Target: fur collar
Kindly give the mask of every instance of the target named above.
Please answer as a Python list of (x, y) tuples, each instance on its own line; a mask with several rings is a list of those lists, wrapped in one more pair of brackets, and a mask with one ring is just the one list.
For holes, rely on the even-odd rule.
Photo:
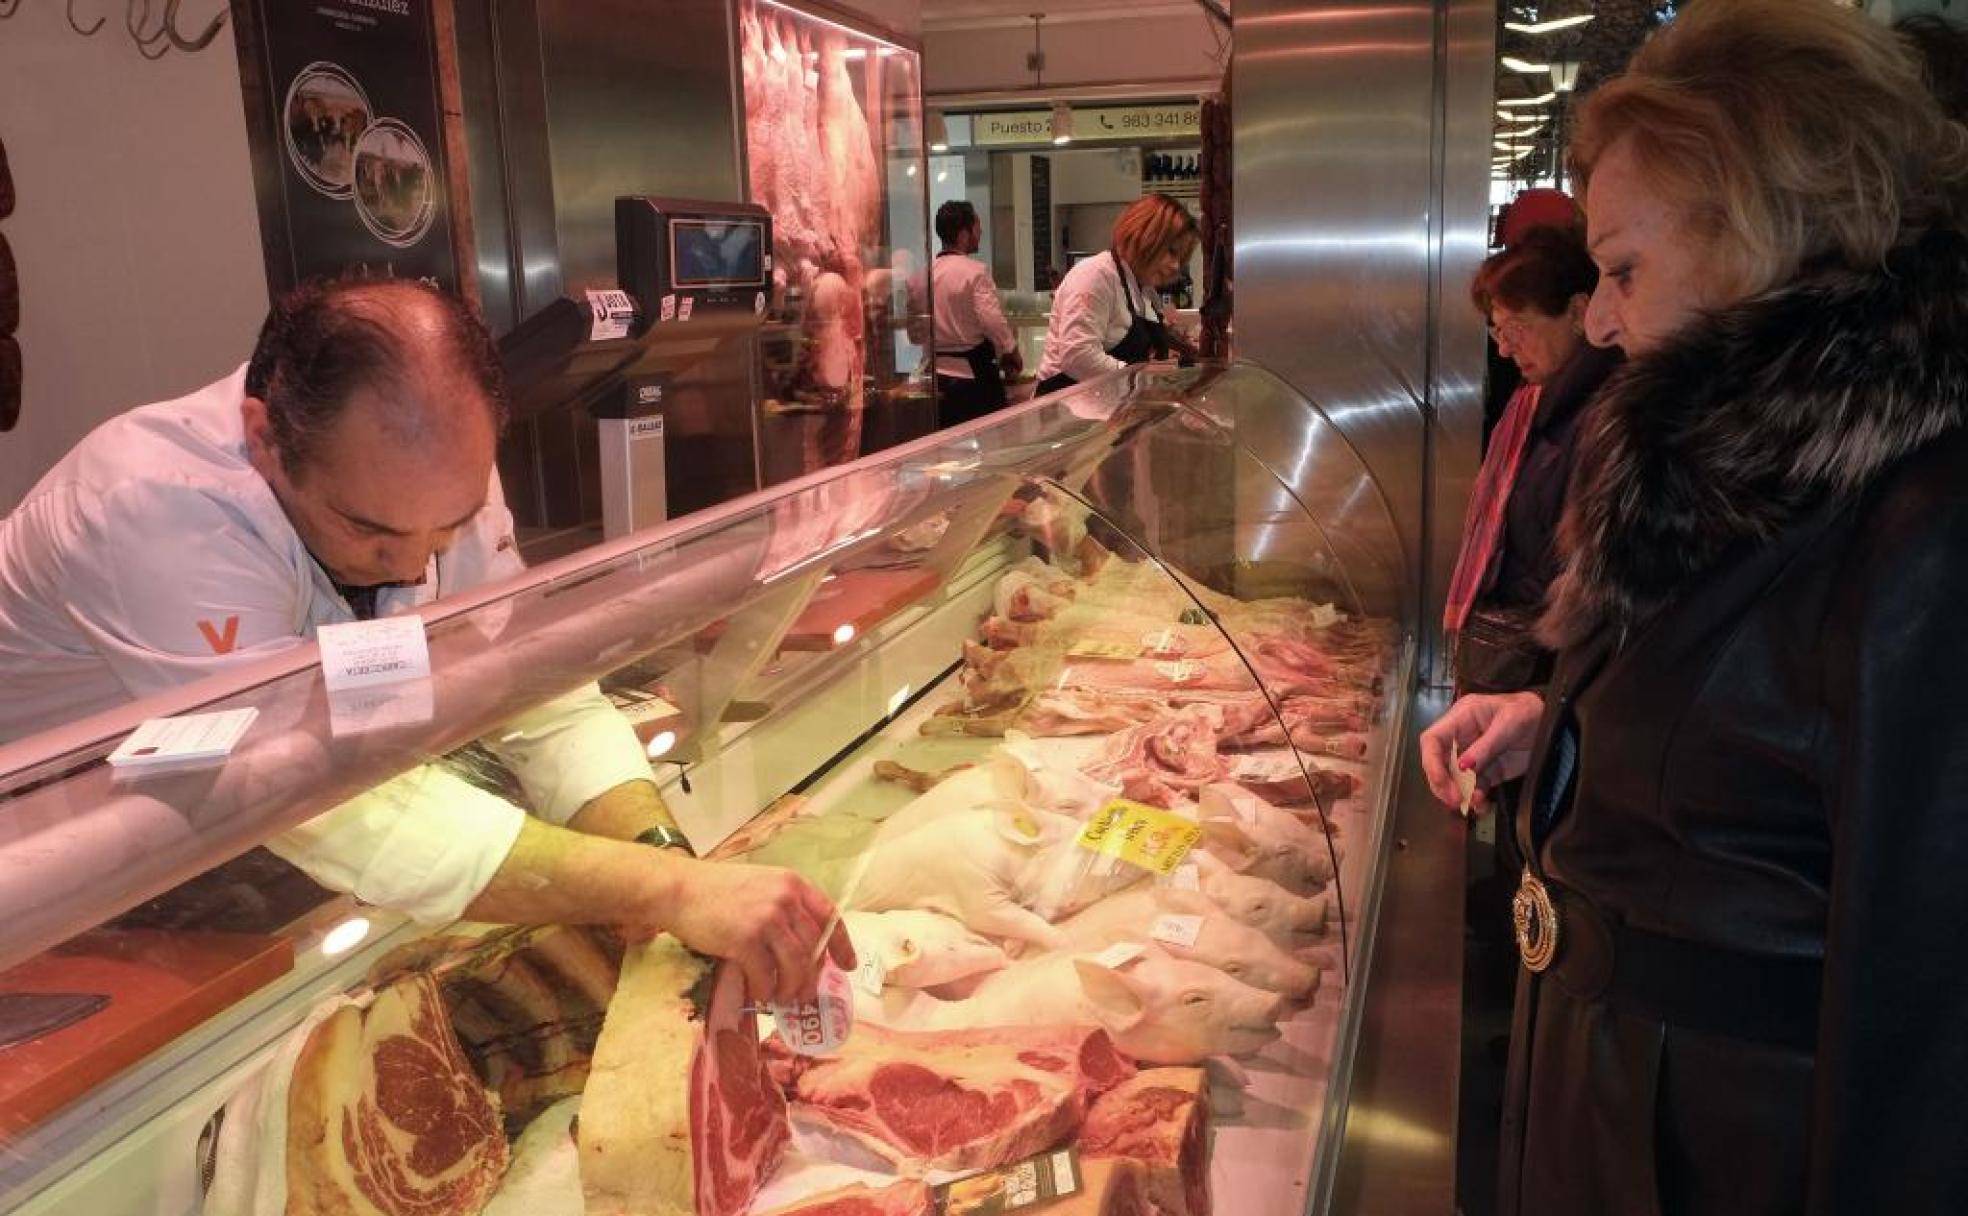
[(1608, 381), (1581, 427), (1573, 488), (1559, 532), (1565, 567), (1550, 593), (1539, 636), (1555, 649), (1577, 644), (1605, 625), (1626, 633), (1673, 599), (1678, 588), (1740, 542), (1768, 541), (1828, 496), (1855, 496), (1895, 461), (1968, 419), (1968, 237), (1950, 229), (1911, 236), (1874, 271), (1821, 270), (1704, 319), (1653, 353), (1630, 361)]

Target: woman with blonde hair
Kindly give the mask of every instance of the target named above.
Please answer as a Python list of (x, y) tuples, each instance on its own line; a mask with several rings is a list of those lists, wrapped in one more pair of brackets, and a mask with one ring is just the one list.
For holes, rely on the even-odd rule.
[(1188, 346), (1164, 324), (1159, 290), (1177, 278), (1200, 240), (1196, 220), (1178, 201), (1164, 194), (1148, 194), (1129, 206), (1115, 222), (1110, 250), (1075, 263), (1055, 292), (1043, 359), (1038, 372), (1038, 393), (1045, 394), (1151, 358), (1166, 358), (1171, 350)]
[(1506, 821), (1527, 859), (1513, 907), (1522, 962), (1503, 1130), (1502, 1213), (1953, 1213), (1968, 1185), (1968, 977), (1956, 945), (1968, 917), (1968, 654), (1959, 626), (1968, 590), (1968, 134), (1946, 118), (1894, 34), (1830, 0), (1695, 0), (1581, 109), (1572, 146), (1600, 282), (1584, 318), (1589, 337), (1629, 355), (1591, 408), (1560, 536), (1567, 554), (1540, 629), (1560, 653), (1547, 693), (1465, 698), (1424, 735), (1423, 766), (1438, 797), (1457, 800), (1451, 754), (1488, 786), (1527, 775), (1524, 797)]

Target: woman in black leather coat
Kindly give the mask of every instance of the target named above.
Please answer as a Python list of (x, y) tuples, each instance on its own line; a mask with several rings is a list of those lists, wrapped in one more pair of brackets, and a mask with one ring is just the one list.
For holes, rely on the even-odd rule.
[(1968, 977), (1958, 942), (1968, 930), (1968, 242), (1968, 131), (1945, 120), (1891, 32), (1824, 0), (1698, 0), (1582, 107), (1573, 145), (1600, 283), (1585, 320), (1591, 338), (1629, 354), (1592, 408), (1561, 535), (1568, 557), (1540, 628), (1561, 653), (1548, 694), (1464, 699), (1424, 736), (1424, 767), (1439, 798), (1456, 802), (1450, 744), (1487, 785), (1529, 774), (1512, 826), (1529, 860), (1515, 905), (1522, 958), (1505, 1119), (1501, 1211), (1517, 1214), (1959, 1212), (1968, 1209)]

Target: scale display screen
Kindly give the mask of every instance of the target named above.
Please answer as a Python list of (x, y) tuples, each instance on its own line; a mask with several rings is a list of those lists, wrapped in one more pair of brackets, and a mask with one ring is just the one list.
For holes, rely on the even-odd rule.
[(755, 220), (677, 218), (670, 221), (671, 275), (674, 289), (685, 290), (744, 287), (763, 288), (767, 285), (765, 224)]

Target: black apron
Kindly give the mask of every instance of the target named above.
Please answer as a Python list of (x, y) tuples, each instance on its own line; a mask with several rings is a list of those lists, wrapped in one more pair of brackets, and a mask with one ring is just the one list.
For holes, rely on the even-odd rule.
[[(1008, 398), (999, 358), (991, 339), (986, 337), (973, 346), (962, 350), (934, 350), (931, 357), (961, 357), (967, 362), (972, 374), (968, 382), (961, 377), (936, 375), (940, 405), (940, 424), (946, 427), (973, 420), (1004, 406)], [(942, 251), (936, 257), (963, 256), (954, 251)]]
[[(1170, 352), (1169, 334), (1166, 326), (1158, 320), (1152, 320), (1142, 315), (1135, 305), (1134, 296), (1128, 285), (1129, 276), (1123, 269), (1118, 255), (1110, 251), (1109, 256), (1113, 263), (1131, 319), (1128, 330), (1119, 341), (1105, 351), (1108, 356), (1130, 365), (1167, 358)], [(1047, 378), (1037, 386), (1036, 395), (1049, 394), (1077, 383), (1077, 379), (1062, 371)]]

